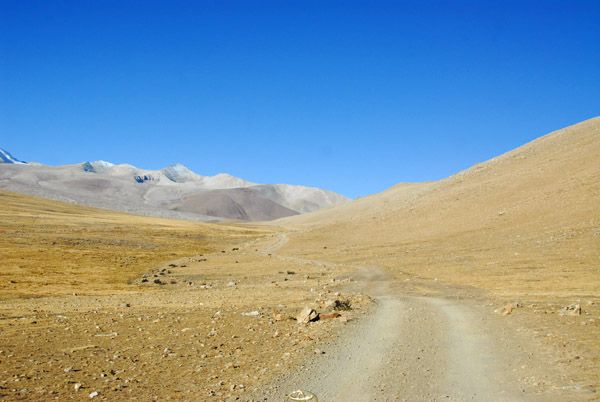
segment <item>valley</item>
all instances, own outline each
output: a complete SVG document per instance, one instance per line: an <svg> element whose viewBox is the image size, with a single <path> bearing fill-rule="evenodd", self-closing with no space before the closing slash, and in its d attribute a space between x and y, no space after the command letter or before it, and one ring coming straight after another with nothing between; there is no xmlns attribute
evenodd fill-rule
<svg viewBox="0 0 600 402"><path fill-rule="evenodd" d="M581 401L598 399L600 384L600 171L600 117L552 133L439 182L399 184L385 192L314 212L266 222L226 221L212 224L126 214L0 191L0 255L4 267L0 277L0 397L9 400L281 400L297 387L315 392L323 400L442 400ZM308 308L307 323L301 323L303 310Z"/></svg>

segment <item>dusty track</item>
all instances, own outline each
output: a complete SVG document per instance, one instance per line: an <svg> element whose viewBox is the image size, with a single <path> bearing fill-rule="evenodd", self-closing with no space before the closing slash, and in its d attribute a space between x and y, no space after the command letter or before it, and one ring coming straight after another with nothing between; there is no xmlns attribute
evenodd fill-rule
<svg viewBox="0 0 600 402"><path fill-rule="evenodd" d="M266 397L254 396L255 400L283 400L286 392L297 388L311 391L317 395L320 401L386 401L390 400L417 401L540 401L590 400L581 393L560 394L539 390L533 391L520 382L518 376L523 374L515 366L530 358L520 345L509 351L505 345L516 341L503 339L502 331L471 304L464 301L440 297L407 295L395 280L385 272L375 267L356 266L354 289L368 294L377 300L377 306L369 317L361 323L352 323L347 336L330 345L326 354L313 357L299 372L277 378L270 389L263 390ZM277 241L263 252L271 254L288 242L285 234L279 234ZM285 260L302 260L294 257L276 256ZM323 265L323 261L303 260ZM541 375L539 366L534 375Z"/></svg>

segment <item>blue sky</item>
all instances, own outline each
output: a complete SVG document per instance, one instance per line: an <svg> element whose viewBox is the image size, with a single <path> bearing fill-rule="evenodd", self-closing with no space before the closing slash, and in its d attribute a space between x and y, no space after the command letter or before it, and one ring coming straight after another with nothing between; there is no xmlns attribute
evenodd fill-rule
<svg viewBox="0 0 600 402"><path fill-rule="evenodd" d="M600 114L600 2L596 1L333 1L14 1L0 0L0 146L19 158L54 165L101 159L154 170L180 162L199 174L212 175L223 171L254 182L299 184L325 188L353 197L377 193L398 183L441 179L519 146L542 135Z"/></svg>

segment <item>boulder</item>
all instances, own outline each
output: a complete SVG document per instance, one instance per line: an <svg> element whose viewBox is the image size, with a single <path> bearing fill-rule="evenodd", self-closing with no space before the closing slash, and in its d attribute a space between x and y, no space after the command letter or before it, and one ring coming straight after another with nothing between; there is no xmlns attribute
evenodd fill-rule
<svg viewBox="0 0 600 402"><path fill-rule="evenodd" d="M316 321L317 320L319 316L317 312L313 309L309 307L305 307L302 311L296 318L298 322L302 324L306 324L312 321Z"/></svg>

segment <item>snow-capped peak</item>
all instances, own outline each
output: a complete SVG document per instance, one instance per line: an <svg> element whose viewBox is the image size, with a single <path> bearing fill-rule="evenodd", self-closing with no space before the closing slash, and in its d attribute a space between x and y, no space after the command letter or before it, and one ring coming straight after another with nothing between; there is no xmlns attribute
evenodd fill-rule
<svg viewBox="0 0 600 402"><path fill-rule="evenodd" d="M112 163L100 160L92 162L91 161L92 166L93 166L96 168L102 167L106 168L114 166L114 164Z"/></svg>
<svg viewBox="0 0 600 402"><path fill-rule="evenodd" d="M203 177L193 172L183 165L179 163L166 167L160 170L169 180L177 183L181 183L191 181L197 181Z"/></svg>
<svg viewBox="0 0 600 402"><path fill-rule="evenodd" d="M9 152L4 150L0 148L0 163L21 164L27 164L27 162L21 161L13 157Z"/></svg>

